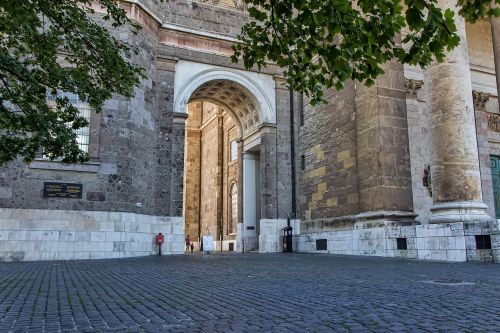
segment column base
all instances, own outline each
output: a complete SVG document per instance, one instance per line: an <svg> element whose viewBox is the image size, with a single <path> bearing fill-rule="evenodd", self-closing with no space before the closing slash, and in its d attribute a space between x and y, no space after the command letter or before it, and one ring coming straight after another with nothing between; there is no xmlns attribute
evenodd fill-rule
<svg viewBox="0 0 500 333"><path fill-rule="evenodd" d="M482 202L462 201L457 202L436 203L433 207L430 208L432 214L428 222L434 224L441 223L468 222L475 221L485 221L494 220L486 213L488 206Z"/></svg>
<svg viewBox="0 0 500 333"><path fill-rule="evenodd" d="M414 219L419 215L411 211L390 211L383 210L379 211L375 211L367 212L360 213L355 216L355 229L361 229L373 227L379 227L393 225L411 225L420 224Z"/></svg>

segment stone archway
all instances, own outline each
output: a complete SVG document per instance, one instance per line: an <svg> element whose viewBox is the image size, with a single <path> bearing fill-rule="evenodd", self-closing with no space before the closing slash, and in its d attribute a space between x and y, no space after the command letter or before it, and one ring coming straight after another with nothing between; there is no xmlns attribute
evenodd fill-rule
<svg viewBox="0 0 500 333"><path fill-rule="evenodd" d="M276 122L274 82L270 76L262 76L258 74L200 64L184 62L180 61L176 68L174 104L176 113L187 113L184 167L184 203L185 233L190 235L195 241L205 235L211 235L215 240L216 250L258 250L259 223L261 216L261 188L260 134L266 131L267 126ZM229 227L229 222L234 219L234 207L230 207L231 193L234 189L235 183L237 187L238 201L237 228ZM243 144L252 141L250 145Z"/></svg>
<svg viewBox="0 0 500 333"><path fill-rule="evenodd" d="M197 89L207 82L225 80L244 88L248 95L255 99L258 109L258 115L262 123L276 124L275 84L272 78L268 75L262 75L255 73L232 69L185 61L179 61L176 65L174 93L174 112L187 113L187 105Z"/></svg>

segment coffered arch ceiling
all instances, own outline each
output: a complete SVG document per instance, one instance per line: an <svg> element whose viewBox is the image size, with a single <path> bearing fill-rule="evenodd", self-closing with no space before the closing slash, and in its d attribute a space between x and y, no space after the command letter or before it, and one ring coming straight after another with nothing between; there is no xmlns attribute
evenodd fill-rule
<svg viewBox="0 0 500 333"><path fill-rule="evenodd" d="M224 108L234 116L241 127L243 136L250 133L259 126L262 122L259 116L259 104L253 94L240 84L233 81L221 79L216 79L207 82L198 87L191 96L190 101L207 100Z"/></svg>

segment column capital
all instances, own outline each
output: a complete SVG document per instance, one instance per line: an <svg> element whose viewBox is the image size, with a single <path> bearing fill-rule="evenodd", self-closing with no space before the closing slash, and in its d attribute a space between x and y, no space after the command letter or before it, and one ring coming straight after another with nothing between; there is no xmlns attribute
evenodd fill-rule
<svg viewBox="0 0 500 333"><path fill-rule="evenodd" d="M243 155L243 159L246 160L256 160L258 159L256 154L251 152L243 152L242 155Z"/></svg>
<svg viewBox="0 0 500 333"><path fill-rule="evenodd" d="M417 99L417 94L418 92L422 87L424 83L423 80L407 79L405 79L405 86L407 97L407 98L412 99Z"/></svg>
<svg viewBox="0 0 500 333"><path fill-rule="evenodd" d="M473 90L472 93L473 98L474 108L477 111L486 111L485 109L485 105L489 99L490 98L490 94Z"/></svg>

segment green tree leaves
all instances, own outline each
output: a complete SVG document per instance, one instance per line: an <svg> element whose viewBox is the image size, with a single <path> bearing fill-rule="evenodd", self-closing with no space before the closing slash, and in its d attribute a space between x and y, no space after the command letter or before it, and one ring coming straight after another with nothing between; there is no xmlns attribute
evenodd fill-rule
<svg viewBox="0 0 500 333"><path fill-rule="evenodd" d="M310 97L312 104L322 100L323 87L341 89L345 81L350 79L372 84L377 77L383 73L381 65L392 59L408 64L426 66L434 59L443 60L446 50L451 50L459 44L460 39L456 33L454 10L448 9L443 12L437 5L435 0L361 0L355 2L348 0L245 0L250 6L249 14L254 20L244 26L239 37L240 43L234 47L233 61L242 60L246 68L266 66L267 61L272 61L284 69L287 82L294 90L304 92ZM487 15L498 15L499 8L490 8L490 2L483 0L458 0L458 12L469 21L474 22Z"/></svg>
<svg viewBox="0 0 500 333"><path fill-rule="evenodd" d="M21 156L25 162L31 161L41 149L50 158L62 158L64 162L87 161L89 155L79 149L76 140L75 130L89 125L86 119L80 116L78 109L71 104L67 98L57 98L52 106L47 103L47 96L60 91L75 93L99 113L103 103L115 93L131 96L134 86L138 84L143 75L142 69L129 63L123 55L137 51L129 45L112 37L106 28L91 19L89 15L95 13L91 8L92 0L0 0L0 165ZM138 29L115 4L114 0L99 0L98 3L106 13L103 18L116 27L127 24L134 33Z"/></svg>

